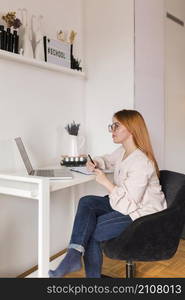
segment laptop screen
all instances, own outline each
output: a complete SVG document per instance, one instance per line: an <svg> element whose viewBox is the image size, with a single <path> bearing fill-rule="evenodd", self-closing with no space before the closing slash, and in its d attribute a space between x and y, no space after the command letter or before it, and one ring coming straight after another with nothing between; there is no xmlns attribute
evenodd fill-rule
<svg viewBox="0 0 185 300"><path fill-rule="evenodd" d="M15 138L15 141L19 150L21 156L25 165L27 171L30 176L31 172L33 172L33 168L29 159L25 148L21 138L20 137L16 137L18 138Z"/></svg>

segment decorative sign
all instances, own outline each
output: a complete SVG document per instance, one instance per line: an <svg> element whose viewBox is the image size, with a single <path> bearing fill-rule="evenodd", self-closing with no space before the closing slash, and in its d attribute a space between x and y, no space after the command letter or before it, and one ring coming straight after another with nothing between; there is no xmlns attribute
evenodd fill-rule
<svg viewBox="0 0 185 300"><path fill-rule="evenodd" d="M48 62L55 64L60 65L64 67L71 68L71 57L70 52L71 46L69 43L51 39L45 36L44 37L44 45L45 61Z"/></svg>

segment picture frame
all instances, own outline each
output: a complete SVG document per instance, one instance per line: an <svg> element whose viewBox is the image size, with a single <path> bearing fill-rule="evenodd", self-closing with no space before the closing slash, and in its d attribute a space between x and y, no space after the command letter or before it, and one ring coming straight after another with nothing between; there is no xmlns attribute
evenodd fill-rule
<svg viewBox="0 0 185 300"><path fill-rule="evenodd" d="M67 68L71 68L71 46L69 43L58 40L50 39L49 37L45 36L43 37L44 47L44 51L45 61L51 63L55 64L60 65Z"/></svg>

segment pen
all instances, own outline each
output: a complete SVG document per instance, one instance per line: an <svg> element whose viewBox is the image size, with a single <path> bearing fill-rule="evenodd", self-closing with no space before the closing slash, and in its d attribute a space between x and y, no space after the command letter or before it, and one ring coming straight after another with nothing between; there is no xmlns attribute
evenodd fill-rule
<svg viewBox="0 0 185 300"><path fill-rule="evenodd" d="M94 161L93 160L89 154L88 155L88 156L91 162L95 165Z"/></svg>

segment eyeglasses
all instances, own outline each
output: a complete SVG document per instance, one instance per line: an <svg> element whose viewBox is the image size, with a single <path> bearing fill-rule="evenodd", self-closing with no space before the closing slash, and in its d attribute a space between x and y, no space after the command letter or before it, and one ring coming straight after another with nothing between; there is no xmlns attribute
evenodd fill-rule
<svg viewBox="0 0 185 300"><path fill-rule="evenodd" d="M108 125L108 131L110 132L115 131L119 129L120 125L118 122L114 122L114 123Z"/></svg>

